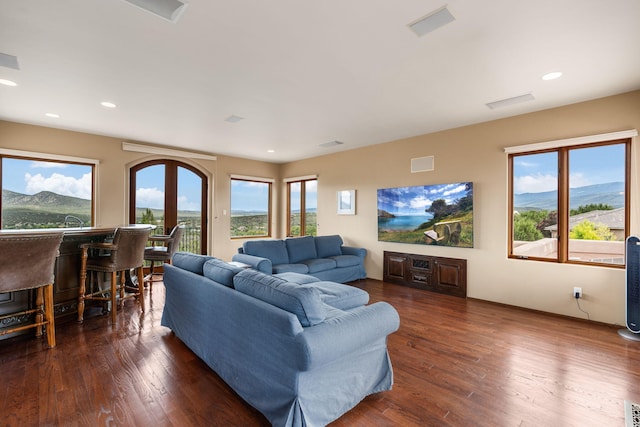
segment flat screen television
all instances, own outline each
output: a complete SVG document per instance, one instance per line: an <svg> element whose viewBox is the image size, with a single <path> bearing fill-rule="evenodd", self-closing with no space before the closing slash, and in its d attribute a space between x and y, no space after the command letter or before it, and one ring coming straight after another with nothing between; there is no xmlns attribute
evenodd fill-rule
<svg viewBox="0 0 640 427"><path fill-rule="evenodd" d="M378 225L378 240L389 242L473 248L473 182L459 182L447 184L432 184L428 185L379 189L377 191Z"/></svg>

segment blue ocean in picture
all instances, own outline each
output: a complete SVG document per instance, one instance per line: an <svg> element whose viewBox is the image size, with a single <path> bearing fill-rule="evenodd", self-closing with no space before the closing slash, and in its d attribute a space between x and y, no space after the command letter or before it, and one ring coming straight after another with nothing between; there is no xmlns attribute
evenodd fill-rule
<svg viewBox="0 0 640 427"><path fill-rule="evenodd" d="M391 231L399 231L414 230L423 223L427 222L434 217L430 213L425 215L398 215L392 218L380 217L378 219L378 228Z"/></svg>

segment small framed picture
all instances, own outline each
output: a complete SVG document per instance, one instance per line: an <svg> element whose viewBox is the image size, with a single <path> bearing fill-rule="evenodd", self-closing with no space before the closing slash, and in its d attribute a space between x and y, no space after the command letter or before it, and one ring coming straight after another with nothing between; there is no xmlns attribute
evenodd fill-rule
<svg viewBox="0 0 640 427"><path fill-rule="evenodd" d="M337 215L356 215L356 190L344 190L337 192Z"/></svg>

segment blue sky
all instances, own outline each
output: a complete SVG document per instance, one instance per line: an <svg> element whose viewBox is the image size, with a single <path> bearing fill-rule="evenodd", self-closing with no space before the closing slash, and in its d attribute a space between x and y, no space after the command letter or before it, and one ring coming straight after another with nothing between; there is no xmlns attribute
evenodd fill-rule
<svg viewBox="0 0 640 427"><path fill-rule="evenodd" d="M450 184L440 184L420 186L403 187L383 189L379 189L377 193L378 208L397 215L425 215L425 209L429 208L435 199L443 199L449 204L453 204L457 200L466 195L466 183L452 183Z"/></svg>
<svg viewBox="0 0 640 427"><path fill-rule="evenodd" d="M155 165L140 170L136 175L136 201L137 207L160 209L164 209L164 185L165 169L164 165ZM178 210L201 211L201 179L197 175L185 168L178 167Z"/></svg>
<svg viewBox="0 0 640 427"><path fill-rule="evenodd" d="M268 212L269 203L269 189L268 184L261 182L235 180L231 180L231 211L255 211Z"/></svg>
<svg viewBox="0 0 640 427"><path fill-rule="evenodd" d="M231 208L232 212L237 211L267 212L268 206L268 186L264 182L260 182L237 180L232 180L232 193ZM306 210L317 209L317 180L306 181ZM291 198L291 202L292 210L298 212L300 204L300 187L298 183L296 191L292 191Z"/></svg>
<svg viewBox="0 0 640 427"><path fill-rule="evenodd" d="M317 209L317 180L305 181L306 199L305 197L306 207L307 210L313 210ZM292 210L297 212L299 210L300 202L300 184L292 184L295 190L294 192L292 188L291 197L291 202Z"/></svg>
<svg viewBox="0 0 640 427"><path fill-rule="evenodd" d="M624 144L618 144L571 150L569 162L570 178L570 188L613 182L624 182ZM534 155L518 156L514 158L514 194L543 192L557 190L557 153L543 153Z"/></svg>
<svg viewBox="0 0 640 427"><path fill-rule="evenodd" d="M44 191L50 191L58 194L86 199L91 199L91 166L8 158L2 158L2 180L4 188L19 193L31 195ZM137 174L137 206L157 209L164 209L164 166L156 165L145 169ZM178 210L193 210L197 211L201 209L200 177L183 168L178 168Z"/></svg>
<svg viewBox="0 0 640 427"><path fill-rule="evenodd" d="M35 194L41 191L51 191L59 194L86 199L91 198L91 167L88 166L7 158L3 158L2 169L2 181L5 189L25 194ZM603 183L624 181L624 144L617 144L570 151L570 184L571 188ZM514 157L514 190L516 194L557 190L557 158L554 152ZM449 185L435 185L426 190L416 192L417 186L378 190L379 200L387 211L406 214L420 214L437 198L451 199L460 195L447 193ZM137 174L137 206L162 209L164 197L164 166L159 165L145 169ZM180 210L200 210L200 178L186 169L179 167L178 186L178 206ZM252 185L242 185L233 189L232 209L247 210L265 210L267 193L263 191L257 193ZM317 208L317 191L311 191L307 203L307 209ZM300 200L294 197L291 204L297 206Z"/></svg>
<svg viewBox="0 0 640 427"><path fill-rule="evenodd" d="M91 167L78 165L7 158L2 159L2 176L3 188L19 193L32 195L44 191L51 191L59 194L86 199L91 199Z"/></svg>

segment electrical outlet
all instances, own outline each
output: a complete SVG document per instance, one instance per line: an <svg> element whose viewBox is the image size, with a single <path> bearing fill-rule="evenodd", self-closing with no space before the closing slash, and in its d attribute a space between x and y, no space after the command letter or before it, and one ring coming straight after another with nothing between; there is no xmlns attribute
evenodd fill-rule
<svg viewBox="0 0 640 427"><path fill-rule="evenodd" d="M582 298L582 288L580 287L574 287L573 290L573 297L577 299Z"/></svg>

